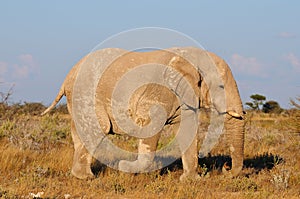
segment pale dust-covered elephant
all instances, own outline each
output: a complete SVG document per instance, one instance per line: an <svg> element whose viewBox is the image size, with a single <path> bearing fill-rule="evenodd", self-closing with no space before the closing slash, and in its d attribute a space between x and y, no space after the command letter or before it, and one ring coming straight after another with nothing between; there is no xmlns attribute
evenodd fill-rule
<svg viewBox="0 0 300 199"><path fill-rule="evenodd" d="M139 66L154 63L170 67L180 73L187 81L191 86L199 102L196 106L191 108L201 110L203 108L212 108L225 117L225 129L230 136L228 142L230 146L232 161L232 170L228 171L234 176L238 175L242 168L243 164L244 134L244 130L243 109L237 86L229 67L223 60L214 54L198 49L189 47L187 48L176 48L147 52L129 52L119 49L103 49L100 53L100 58L103 53L120 52L120 56L111 63L103 73L96 88L95 103L95 111L103 133L107 134L112 131L117 134L123 134L129 132L123 132L114 118L111 108L113 91L118 81L129 71ZM174 131L178 130L180 121L182 104L178 98L176 91L174 92L158 84L150 83L135 90L130 99L128 106L128 116L137 126L144 127L151 123L151 118L149 115L149 110L153 105L158 104L163 107L166 113L166 121L162 121L163 124L172 126ZM211 91L200 70L181 56L179 52L187 53L191 53L194 58L203 53L209 56L212 61L217 66L217 70L223 83L218 89L224 90L226 100L224 109L220 108L218 101L214 101L210 96ZM153 136L139 139L138 154L136 161L120 161L119 166L120 170L129 172L140 171L138 172L146 171L153 161L155 152L157 148L157 144L160 137L160 132ZM74 121L72 118L71 127L71 132L75 150L73 160L72 173L75 177L83 179L93 177L91 170L92 157L87 150L76 131ZM94 56L99 56L99 51L96 51L83 58L73 67L65 79L57 96L49 108L41 114L45 114L51 110L60 100L65 95L67 99L68 110L73 118L72 108L73 92L74 84L81 66L83 64ZM183 165L183 173L180 179L191 178L198 178L197 168L198 162L197 135L190 144L181 154ZM182 80L177 78L173 83L177 84Z"/></svg>

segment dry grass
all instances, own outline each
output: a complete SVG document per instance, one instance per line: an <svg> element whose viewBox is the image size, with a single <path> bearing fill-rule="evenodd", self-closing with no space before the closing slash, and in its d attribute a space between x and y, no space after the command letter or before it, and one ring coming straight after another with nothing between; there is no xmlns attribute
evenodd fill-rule
<svg viewBox="0 0 300 199"><path fill-rule="evenodd" d="M220 150L227 154L227 150L222 148L222 144L215 149L213 154L209 157L199 160L199 173L203 176L199 181L179 182L179 177L182 173L181 164L178 160L172 165L159 171L143 174L129 174L103 167L95 162L93 170L97 176L94 180L78 180L70 175L70 169L72 162L73 147L69 132L69 116L62 114L57 114L41 117L27 113L18 114L9 112L1 111L0 124L0 198L138 198L255 198L300 198L300 147L299 120L294 119L299 117L299 110L281 115L273 115L253 113L249 113L246 126L245 155L244 168L241 176L233 179L227 178L220 173L220 166L231 159L226 155L220 155ZM129 140L129 144L132 149L136 148L135 140Z"/></svg>

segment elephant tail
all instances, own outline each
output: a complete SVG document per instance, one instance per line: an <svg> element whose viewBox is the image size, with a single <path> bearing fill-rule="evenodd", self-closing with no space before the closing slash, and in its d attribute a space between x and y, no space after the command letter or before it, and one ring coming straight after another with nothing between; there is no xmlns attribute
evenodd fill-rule
<svg viewBox="0 0 300 199"><path fill-rule="evenodd" d="M63 84L60 89L56 97L50 106L42 113L41 112L41 116L45 115L46 114L53 109L65 94L64 84Z"/></svg>

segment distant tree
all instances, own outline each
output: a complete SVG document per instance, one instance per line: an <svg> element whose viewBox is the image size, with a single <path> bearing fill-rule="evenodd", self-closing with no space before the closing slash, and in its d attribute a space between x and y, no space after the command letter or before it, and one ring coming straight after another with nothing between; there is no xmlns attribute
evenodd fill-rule
<svg viewBox="0 0 300 199"><path fill-rule="evenodd" d="M300 97L296 98L297 100L298 102L299 100L298 104L297 102L294 101L296 100L290 99L290 104L297 109L299 109L300 110Z"/></svg>
<svg viewBox="0 0 300 199"><path fill-rule="evenodd" d="M0 98L1 96L0 103L4 104L8 104L9 99L13 93L13 89L14 85L12 85L7 92L0 92ZM0 84L2 83L4 82L0 82Z"/></svg>
<svg viewBox="0 0 300 199"><path fill-rule="evenodd" d="M255 110L254 104L251 102L246 102L245 104L252 109Z"/></svg>
<svg viewBox="0 0 300 199"><path fill-rule="evenodd" d="M290 128L290 129L296 133L298 133L300 136L300 121L299 123L300 119L300 97L298 97L296 98L297 102L295 100L291 99L290 100L290 104L296 109L292 110L291 115L292 113L290 120L289 119L286 125Z"/></svg>
<svg viewBox="0 0 300 199"><path fill-rule="evenodd" d="M266 99L266 97L262 95L258 94L254 94L249 97L252 99L252 102L246 102L246 105L250 107L251 109L256 110L260 110L260 107L258 107L263 105L263 101L267 100Z"/></svg>
<svg viewBox="0 0 300 199"><path fill-rule="evenodd" d="M265 113L277 113L277 114L282 112L282 108L280 106L278 102L271 100L272 101L268 101L265 103L263 105L262 111Z"/></svg>

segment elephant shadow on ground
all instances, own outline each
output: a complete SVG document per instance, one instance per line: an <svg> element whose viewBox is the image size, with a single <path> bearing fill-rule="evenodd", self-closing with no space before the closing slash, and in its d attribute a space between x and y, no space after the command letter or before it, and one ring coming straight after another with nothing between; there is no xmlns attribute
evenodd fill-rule
<svg viewBox="0 0 300 199"><path fill-rule="evenodd" d="M241 172L247 176L253 174L258 174L260 171L265 169L270 170L277 165L283 163L284 159L278 155L276 155L269 153L264 153L264 154L246 158L244 159L244 163L243 170L251 169L251 172ZM224 164L231 167L231 157L227 155L209 155L208 157L200 158L198 159L199 167L205 168L206 172L216 171L220 173ZM160 170L160 175L164 175L170 172L175 171L182 170L183 168L181 159L179 158L169 165L165 167ZM96 160L92 165L92 172L96 175L94 176L99 176L99 174L104 173L107 168L107 166ZM174 157L164 157L162 158L157 158L161 161L166 161L166 159L174 159Z"/></svg>
<svg viewBox="0 0 300 199"><path fill-rule="evenodd" d="M265 169L270 170L277 165L283 163L284 159L278 155L271 154L267 153L264 153L264 154L246 158L244 160L243 166L243 170L249 169L253 172L249 173L244 173L244 175L248 175L253 174L253 173L258 174L260 171ZM231 168L231 157L227 155L214 155L216 156L209 155L208 157L200 158L198 160L199 167L204 168L205 168L206 172L210 172L214 170L221 172L222 170L223 165L225 164ZM163 175L169 172L169 171L173 171L183 169L181 159L178 159L170 165L162 169L161 168L160 174Z"/></svg>

